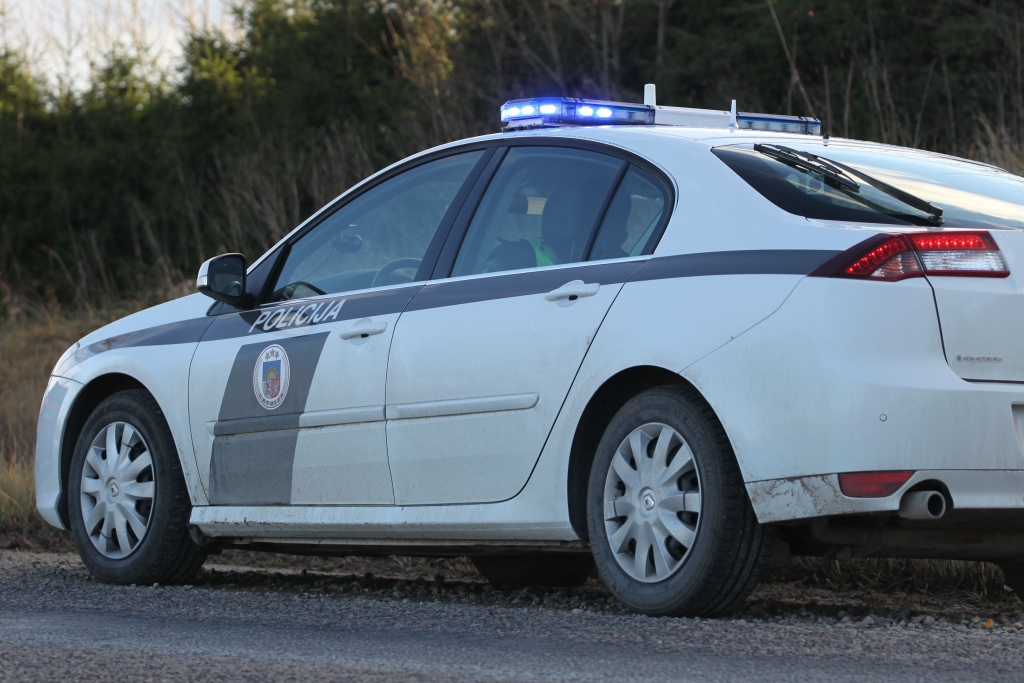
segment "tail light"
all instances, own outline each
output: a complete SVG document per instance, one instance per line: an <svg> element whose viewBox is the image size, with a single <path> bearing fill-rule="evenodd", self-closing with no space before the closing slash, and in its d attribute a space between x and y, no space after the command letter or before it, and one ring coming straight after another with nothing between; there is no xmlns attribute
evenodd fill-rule
<svg viewBox="0 0 1024 683"><path fill-rule="evenodd" d="M925 233L908 235L920 258L927 275L953 275L995 277L1005 277L1009 275L1009 271L997 244L988 232L950 232L946 233Z"/></svg>
<svg viewBox="0 0 1024 683"><path fill-rule="evenodd" d="M868 472L842 473L838 475L841 492L847 497L868 498L878 498L887 497L898 491L913 475L913 471L884 471L880 472Z"/></svg>
<svg viewBox="0 0 1024 683"><path fill-rule="evenodd" d="M876 235L831 259L814 270L809 276L891 281L927 275L936 276L1006 277L1010 273L998 246L987 231L945 231L944 232Z"/></svg>

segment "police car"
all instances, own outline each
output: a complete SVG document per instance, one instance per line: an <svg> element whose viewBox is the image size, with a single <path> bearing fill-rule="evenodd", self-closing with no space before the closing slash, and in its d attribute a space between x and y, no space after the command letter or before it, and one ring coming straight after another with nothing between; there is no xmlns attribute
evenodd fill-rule
<svg viewBox="0 0 1024 683"><path fill-rule="evenodd" d="M84 337L59 359L46 391L39 420L36 471L38 509L49 523L70 530L87 569L101 580L124 584L187 581L210 553L226 547L331 555L398 554L471 557L485 577L499 585L579 585L596 569L612 593L628 607L649 614L712 615L742 603L766 568L791 556L952 558L998 562L1021 590L1024 526L1024 190L1022 179L989 165L917 150L832 138L812 119L658 106L649 86L645 105L549 97L509 102L501 108L502 133L448 144L408 158L365 180L316 213L250 266L240 254L224 254L202 265L197 293L130 316Z"/></svg>

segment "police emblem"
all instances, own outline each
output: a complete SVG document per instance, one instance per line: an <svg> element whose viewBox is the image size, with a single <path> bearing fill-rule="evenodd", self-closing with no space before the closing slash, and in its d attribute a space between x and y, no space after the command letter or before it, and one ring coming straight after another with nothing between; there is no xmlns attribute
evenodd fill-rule
<svg viewBox="0 0 1024 683"><path fill-rule="evenodd" d="M287 394L290 377L290 364L286 350L277 344L266 347L258 356L253 375L253 387L257 399L262 406L269 410L273 410L280 406Z"/></svg>

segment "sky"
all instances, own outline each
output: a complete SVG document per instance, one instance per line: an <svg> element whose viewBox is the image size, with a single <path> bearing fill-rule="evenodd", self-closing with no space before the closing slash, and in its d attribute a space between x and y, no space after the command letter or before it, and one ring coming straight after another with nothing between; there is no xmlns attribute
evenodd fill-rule
<svg viewBox="0 0 1024 683"><path fill-rule="evenodd" d="M101 61L115 44L140 45L164 67L172 66L180 55L181 40L190 26L206 26L223 29L229 36L231 31L230 0L0 0L0 48L18 51L27 56L37 74L64 88L79 90L87 84L91 64Z"/></svg>

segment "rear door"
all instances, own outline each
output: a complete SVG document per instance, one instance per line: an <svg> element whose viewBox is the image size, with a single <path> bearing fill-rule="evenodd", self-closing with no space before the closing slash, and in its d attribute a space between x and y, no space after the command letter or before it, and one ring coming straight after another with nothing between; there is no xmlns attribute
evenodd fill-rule
<svg viewBox="0 0 1024 683"><path fill-rule="evenodd" d="M500 501L514 496L525 485L587 350L622 284L642 262L629 252L641 253L666 210L664 193L659 206L642 206L647 223L631 222L629 189L639 185L628 162L593 150L526 146L510 148L486 189L458 251L452 277L430 283L417 293L401 316L393 342L387 382L388 449L397 504L444 504ZM610 261L599 264L582 262L591 251ZM607 210L617 187L624 198Z"/></svg>
<svg viewBox="0 0 1024 683"><path fill-rule="evenodd" d="M355 197L288 244L264 305L256 309L219 315L199 345L190 372L190 421L199 470L212 505L358 504L392 504L394 500L388 463L384 419L386 368L396 321L429 272L465 195L459 191L480 168L480 161L491 150L476 150L426 162L382 182Z"/></svg>

